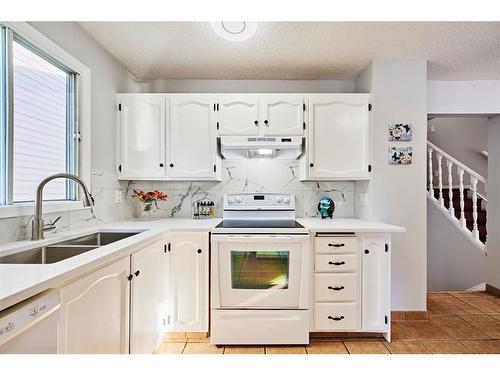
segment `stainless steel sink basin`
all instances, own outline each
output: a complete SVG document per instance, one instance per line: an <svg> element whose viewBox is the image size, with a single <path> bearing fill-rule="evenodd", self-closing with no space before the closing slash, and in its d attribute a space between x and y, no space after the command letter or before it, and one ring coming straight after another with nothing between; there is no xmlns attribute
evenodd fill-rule
<svg viewBox="0 0 500 375"><path fill-rule="evenodd" d="M113 243L120 240L124 239L139 233L140 232L98 232L79 237L59 243L61 245L79 245L98 246L102 246Z"/></svg>
<svg viewBox="0 0 500 375"><path fill-rule="evenodd" d="M58 262L70 258L97 248L120 240L134 235L141 232L97 232L88 235L33 249L23 251L3 256L0 257L0 264L49 264Z"/></svg>

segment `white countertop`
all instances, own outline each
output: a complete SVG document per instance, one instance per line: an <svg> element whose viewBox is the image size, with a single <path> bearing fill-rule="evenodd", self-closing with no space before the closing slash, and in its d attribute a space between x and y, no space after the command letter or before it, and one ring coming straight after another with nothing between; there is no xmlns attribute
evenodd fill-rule
<svg viewBox="0 0 500 375"><path fill-rule="evenodd" d="M43 265L31 264L0 264L0 311L6 308L48 289L57 288L85 273L89 272L131 254L137 250L159 239L168 231L209 231L217 225L222 219L218 218L203 220L179 219L162 219L150 221L131 220L111 223L69 232L40 241L18 241L0 245L0 256L37 247L43 246L99 231L142 231L142 233L56 263ZM320 231L359 232L404 232L404 228L378 222L365 221L356 219L340 219L299 218L296 220L312 232Z"/></svg>

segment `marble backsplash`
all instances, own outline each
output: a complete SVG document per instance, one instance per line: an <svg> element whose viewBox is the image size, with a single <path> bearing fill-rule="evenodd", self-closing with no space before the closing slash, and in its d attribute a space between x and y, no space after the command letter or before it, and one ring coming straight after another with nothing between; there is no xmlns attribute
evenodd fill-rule
<svg viewBox="0 0 500 375"><path fill-rule="evenodd" d="M222 196L227 193L254 192L289 192L295 195L297 217L317 217L317 203L322 196L329 196L336 203L335 217L354 217L354 183L350 181L313 181L303 182L298 179L298 161L251 160L225 161L223 163L223 178L221 182L199 181L188 182L160 181L118 181L115 176L94 171L92 178L92 193L96 203L93 213L87 208L73 211L45 214L44 219L47 223L61 216L54 231L45 233L46 238L61 232L113 221L122 220L136 216L140 206L131 196L134 189L149 191L157 189L167 194L169 198L164 202L158 202L159 209L150 216L160 218L191 218L193 205L202 200L215 201L216 217L222 217ZM0 243L29 239L31 235L31 227L32 215L12 218L0 219ZM120 190L123 198L120 203L115 202L116 194Z"/></svg>

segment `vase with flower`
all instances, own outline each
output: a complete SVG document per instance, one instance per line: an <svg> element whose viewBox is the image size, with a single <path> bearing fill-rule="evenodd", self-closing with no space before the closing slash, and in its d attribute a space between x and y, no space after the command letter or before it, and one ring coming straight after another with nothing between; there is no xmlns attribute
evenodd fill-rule
<svg viewBox="0 0 500 375"><path fill-rule="evenodd" d="M167 199L167 195L157 190L146 192L139 190L134 189L134 193L131 198L135 198L140 204L140 208L137 216L139 217L146 218L150 217L153 213L159 209L158 201L164 201Z"/></svg>

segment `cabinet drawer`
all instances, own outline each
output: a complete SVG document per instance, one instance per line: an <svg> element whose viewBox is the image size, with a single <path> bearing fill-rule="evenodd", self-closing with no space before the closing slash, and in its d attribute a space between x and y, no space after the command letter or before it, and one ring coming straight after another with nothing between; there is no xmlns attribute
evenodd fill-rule
<svg viewBox="0 0 500 375"><path fill-rule="evenodd" d="M359 324L357 304L355 303L316 303L314 306L314 329L318 331L326 330L345 331L350 331L359 329Z"/></svg>
<svg viewBox="0 0 500 375"><path fill-rule="evenodd" d="M315 251L317 253L353 253L357 252L357 237L339 237L333 236L331 237L315 237L314 241Z"/></svg>
<svg viewBox="0 0 500 375"><path fill-rule="evenodd" d="M356 272L358 267L358 258L356 254L347 254L343 255L315 255L315 272Z"/></svg>
<svg viewBox="0 0 500 375"><path fill-rule="evenodd" d="M315 302L319 302L326 301L324 302L336 301L357 300L357 274L338 274L315 274L314 279L314 294Z"/></svg>

